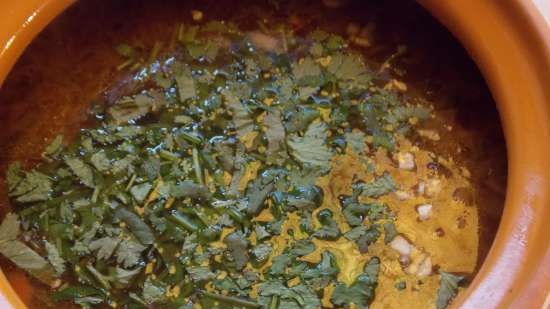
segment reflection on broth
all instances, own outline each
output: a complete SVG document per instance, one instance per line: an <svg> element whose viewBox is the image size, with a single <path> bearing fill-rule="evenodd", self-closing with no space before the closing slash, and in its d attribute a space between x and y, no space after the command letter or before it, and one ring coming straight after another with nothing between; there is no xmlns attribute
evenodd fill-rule
<svg viewBox="0 0 550 309"><path fill-rule="evenodd" d="M0 229L2 268L28 307L61 306L143 308L444 308L471 280L489 248L500 217L506 175L503 139L492 101L481 78L458 44L412 1L315 3L309 4L281 1L243 4L235 1L188 3L173 1L157 7L146 1L100 3L82 1L59 18L29 47L0 92L0 116L6 125L0 136L2 169L7 173L0 194L5 218Z"/></svg>

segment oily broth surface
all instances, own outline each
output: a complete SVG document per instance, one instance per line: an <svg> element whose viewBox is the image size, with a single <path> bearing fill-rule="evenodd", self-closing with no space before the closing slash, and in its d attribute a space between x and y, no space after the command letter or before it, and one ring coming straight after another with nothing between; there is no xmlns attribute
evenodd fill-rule
<svg viewBox="0 0 550 309"><path fill-rule="evenodd" d="M318 4L292 4L276 12L272 6L251 2L248 6L241 1L205 1L183 4L176 1L167 1L162 5L153 5L147 1L118 1L114 3L81 1L53 23L29 48L17 65L0 91L0 121L4 126L0 134L0 165L3 171L8 163L18 160L30 167L41 161L41 151L55 135L62 134L69 139L77 135L80 128L90 125L87 112L91 102L107 93L123 93L128 90L128 76L116 70L122 59L113 51L113 46L122 42L151 48L155 40L168 42L177 22L190 20L189 9L202 9L208 19L231 19L246 29L257 29L256 20L263 19L269 21L290 23L301 33L307 33L311 28L320 27L330 32L344 33L348 23L353 20L363 25L373 20L372 46L364 50L366 58L374 63L381 63L396 51L398 44L406 44L409 51L394 62L394 74L407 83L410 95L424 97L434 105L437 117L422 125L427 129L436 129L441 139L436 142L423 139L410 141L445 158L451 157L460 166L465 166L471 173L472 198L479 209L471 208L472 216L470 220L480 221L480 231L472 230L471 241L479 235L479 251L468 256L474 258L463 271L473 271L483 259L494 236L502 206L506 174L503 138L490 96L479 74L460 47L423 11L412 2L390 1L384 4L351 2L345 8L329 9ZM48 292L37 287L31 295L17 288L31 309L42 306ZM2 259L2 269L6 271L10 280L19 287L29 280L8 262ZM0 188L0 209L4 214L10 208L3 184ZM398 228L407 226L407 217L398 216ZM385 286L382 279L381 288L388 290L394 287ZM428 286L438 282L425 282ZM422 246L430 246L427 240Z"/></svg>

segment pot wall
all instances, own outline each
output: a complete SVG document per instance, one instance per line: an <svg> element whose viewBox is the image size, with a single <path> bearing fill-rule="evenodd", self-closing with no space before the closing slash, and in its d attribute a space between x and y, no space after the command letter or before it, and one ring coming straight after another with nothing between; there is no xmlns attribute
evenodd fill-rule
<svg viewBox="0 0 550 309"><path fill-rule="evenodd" d="M550 215L550 164L547 157L550 146L550 67L550 33L544 21L530 1L499 1L495 0L481 1L473 0L451 1L425 0L420 2L457 36L470 53L480 68L495 98L500 113L507 142L509 173L505 210L492 248L480 271L469 288L455 304L458 308L547 308L550 304L548 293L550 289L550 240L546 231L546 222Z"/></svg>

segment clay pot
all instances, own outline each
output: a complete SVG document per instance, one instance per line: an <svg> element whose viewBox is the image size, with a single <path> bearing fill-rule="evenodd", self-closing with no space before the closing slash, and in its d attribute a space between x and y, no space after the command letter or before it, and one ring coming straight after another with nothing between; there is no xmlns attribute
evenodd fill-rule
<svg viewBox="0 0 550 309"><path fill-rule="evenodd" d="M490 252L470 286L454 303L455 308L540 308L550 305L550 244L546 225L550 214L550 28L529 1L515 0L502 1L476 0L444 1L440 0L420 0L421 4L455 35L468 51L482 72L497 103L502 122L508 150L508 183L505 208L498 232ZM71 0L24 0L0 2L0 84L31 40L56 16L72 4ZM26 308L2 273L0 273L0 308Z"/></svg>

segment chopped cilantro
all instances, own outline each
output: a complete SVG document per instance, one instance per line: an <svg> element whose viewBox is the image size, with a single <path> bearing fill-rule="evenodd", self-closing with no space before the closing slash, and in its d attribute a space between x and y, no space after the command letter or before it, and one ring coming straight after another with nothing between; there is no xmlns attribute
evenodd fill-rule
<svg viewBox="0 0 550 309"><path fill-rule="evenodd" d="M396 186L391 175L385 172L382 176L376 178L374 182L364 184L360 184L359 187L361 190L361 195L369 197L373 197L376 198L387 194L392 192L396 190Z"/></svg>
<svg viewBox="0 0 550 309"><path fill-rule="evenodd" d="M351 196L341 196L340 205L332 205L340 188L332 182L347 176L332 168L352 150L373 172L376 159L369 147L386 147L390 153L397 148L398 134L406 134L418 120L429 118L431 110L419 105L404 104L404 97L378 84L386 78L369 69L360 55L351 53L344 38L317 30L304 40L285 28L277 28L272 44L283 44L270 51L229 23L212 21L200 26L178 25L171 44L156 43L148 58L145 48L121 44L116 49L126 61L117 68L135 71L140 85L103 105L93 105L94 122L69 144L59 134L42 153L43 162L28 170L12 162L6 172L7 191L17 214L9 213L0 226L0 253L43 283L64 280L51 296L55 302L68 301L88 309L114 305L124 308L222 308L317 309L330 300L334 307L367 308L374 296L381 261L373 256L360 275L340 281L349 274L349 265L341 263L340 245L357 247L362 256L383 235L386 244L398 234L390 208L380 199L398 188L387 170L368 183L354 174ZM454 297L459 279L442 272L437 307L442 308ZM159 48L174 45L175 54ZM333 286L333 294L322 297Z"/></svg>
<svg viewBox="0 0 550 309"><path fill-rule="evenodd" d="M458 288L459 283L463 281L465 277L445 272L440 270L439 274L440 278L439 283L439 288L437 294L436 305L437 309L443 309L447 307L451 301L457 294Z"/></svg>
<svg viewBox="0 0 550 309"><path fill-rule="evenodd" d="M322 122L318 122L310 124L303 137L297 136L295 135L290 137L287 142L291 150L292 156L305 166L311 166L326 167L328 166L333 154L326 144L327 134L327 126Z"/></svg>
<svg viewBox="0 0 550 309"><path fill-rule="evenodd" d="M331 301L334 305L343 306L353 304L362 309L367 309L369 304L374 297L374 291L377 285L377 279L379 271L379 262L378 258L373 258L367 265L363 274L359 275L354 283L348 287L343 283L339 283L336 287L331 297Z"/></svg>

